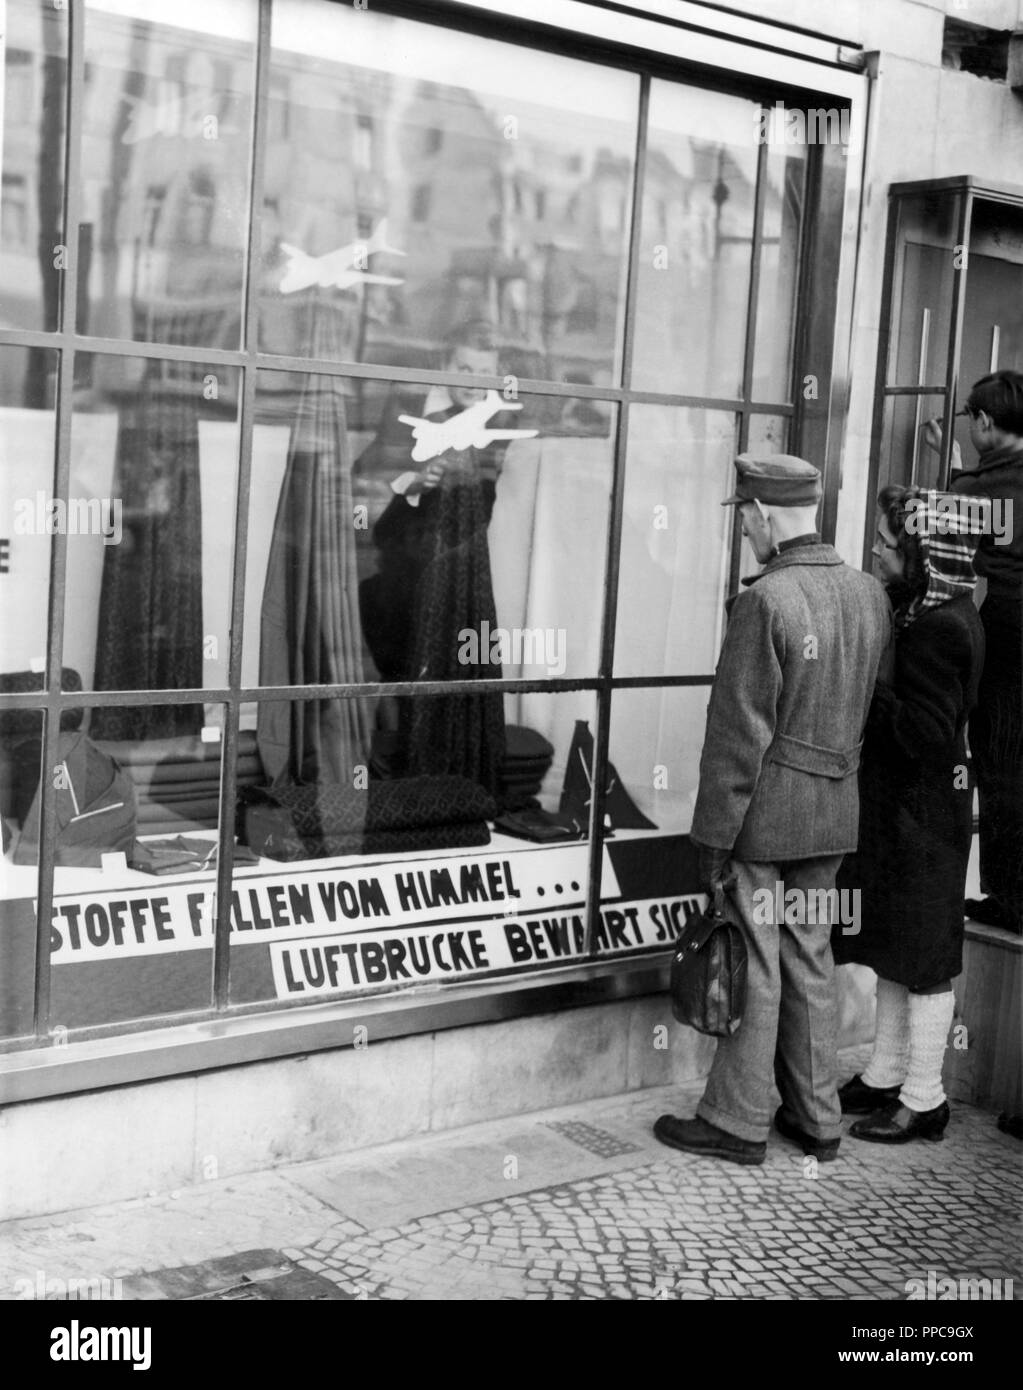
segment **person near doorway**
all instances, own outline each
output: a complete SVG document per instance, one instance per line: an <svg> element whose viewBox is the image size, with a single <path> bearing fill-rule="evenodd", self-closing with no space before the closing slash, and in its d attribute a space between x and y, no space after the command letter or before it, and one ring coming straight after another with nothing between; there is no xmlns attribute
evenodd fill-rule
<svg viewBox="0 0 1023 1390"><path fill-rule="evenodd" d="M784 455L744 454L736 462L739 484L725 504L738 506L743 531L763 569L730 604L729 621L711 695L691 837L698 849L702 886L714 896L731 880L730 897L743 928L748 950L747 1004L737 1033L719 1041L707 1085L693 1120L663 1115L653 1128L658 1140L686 1152L748 1165L763 1163L771 1117L771 1086L776 1079L783 1103L774 1118L779 1133L822 1161L836 1158L842 1130L836 1071L837 1021L828 910L817 909L834 901L835 875L844 854L856 848L859 819L857 772L861 740L879 663L890 639L890 606L877 579L848 567L815 529L822 475L803 459Z"/></svg>
<svg viewBox="0 0 1023 1390"><path fill-rule="evenodd" d="M880 492L874 557L894 610L895 637L891 679L878 679L870 712L861 767L859 849L840 868L839 887L855 895L859 931L832 930L835 962L866 964L878 975L875 1041L869 1065L838 1091L844 1113L865 1114L849 1131L854 1138L888 1144L942 1139L950 1113L942 1083L943 1060L954 1011L953 978L961 973L964 932L962 905L972 836L972 795L966 768L965 728L976 701L984 659L984 632L972 598L977 579L972 565L983 519L966 507L950 508L938 493L890 485Z"/></svg>
<svg viewBox="0 0 1023 1390"><path fill-rule="evenodd" d="M992 506L992 524L981 538L974 562L977 574L988 582L980 613L986 639L986 660L975 712L968 727L978 789L981 899L967 899L963 908L967 918L1023 934L1023 372L1002 369L975 382L963 411L969 420L970 439L979 456L975 468L958 470L959 450L953 449L952 491L966 496L990 499ZM935 420L927 426L926 441L940 450L942 429Z"/></svg>

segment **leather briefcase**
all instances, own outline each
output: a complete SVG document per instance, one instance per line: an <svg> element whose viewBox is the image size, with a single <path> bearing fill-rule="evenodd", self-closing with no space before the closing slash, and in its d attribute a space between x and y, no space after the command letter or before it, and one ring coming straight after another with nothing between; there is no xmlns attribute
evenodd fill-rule
<svg viewBox="0 0 1023 1390"><path fill-rule="evenodd" d="M747 983L747 950L742 928L732 917L723 895L718 895L718 901L710 903L703 913L689 922L678 939L670 973L670 991L673 1014L676 1020L710 1036L731 1037L739 1030L745 1007Z"/></svg>

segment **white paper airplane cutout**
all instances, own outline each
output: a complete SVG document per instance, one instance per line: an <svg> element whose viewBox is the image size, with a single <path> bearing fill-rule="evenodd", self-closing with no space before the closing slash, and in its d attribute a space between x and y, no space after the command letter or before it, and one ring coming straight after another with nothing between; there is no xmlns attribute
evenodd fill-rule
<svg viewBox="0 0 1023 1390"><path fill-rule="evenodd" d="M483 400L442 421L432 421L402 414L397 419L411 426L415 443L411 452L411 459L416 462L424 462L439 456L447 450L483 449L493 441L536 437L540 431L535 429L517 430L490 429L486 427L490 418L499 411L523 409L521 402L509 402L503 399L496 390L490 389Z"/></svg>
<svg viewBox="0 0 1023 1390"><path fill-rule="evenodd" d="M369 238L351 243L318 257L311 256L294 245L282 242L281 248L289 260L279 286L280 292L288 294L313 286L347 288L357 283L399 285L405 283L403 278L374 274L358 266L361 261L364 265L370 255L381 252L404 257L406 253L387 244L387 218L380 221Z"/></svg>

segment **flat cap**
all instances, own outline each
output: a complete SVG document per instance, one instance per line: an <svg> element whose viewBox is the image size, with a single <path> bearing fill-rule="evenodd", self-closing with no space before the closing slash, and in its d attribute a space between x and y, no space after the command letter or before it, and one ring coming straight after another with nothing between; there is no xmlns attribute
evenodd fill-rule
<svg viewBox="0 0 1023 1390"><path fill-rule="evenodd" d="M768 453L760 454L747 453L736 457L735 464L738 477L735 493L724 501L721 505L733 505L752 500L780 507L800 507L816 505L822 497L821 475L818 469L805 460L785 454Z"/></svg>

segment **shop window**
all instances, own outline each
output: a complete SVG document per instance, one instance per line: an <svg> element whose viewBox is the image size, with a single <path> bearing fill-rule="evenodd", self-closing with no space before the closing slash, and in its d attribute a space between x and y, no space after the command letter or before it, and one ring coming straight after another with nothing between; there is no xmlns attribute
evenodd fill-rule
<svg viewBox="0 0 1023 1390"><path fill-rule="evenodd" d="M58 438L71 474L60 545L41 523L3 546L4 611L17 615L0 672L0 815L5 827L5 928L0 951L0 1036L20 1037L32 1028L37 874L30 809L39 792L60 812L71 792L41 776L44 743L79 769L120 768L83 863L56 858L51 988L39 987L44 1029L135 1028L163 1017L463 983L622 954L663 952L699 902L687 843L706 705L729 593L749 559L733 554L732 513L723 507L737 447L800 451L806 436L792 392L805 229L821 199L811 150L756 146L757 101L325 0L277 0L272 9L260 241L246 269L257 7L219 5L154 16L142 0L89 0L83 42L95 76L83 125L78 303L66 308L76 384L69 429L54 420L59 351L0 347L0 411L20 464L6 500L45 518ZM19 125L6 107L0 314L17 327L56 326L55 288L15 246L20 178L30 219L40 159L60 168L60 128ZM15 46L51 54L46 79L64 101L60 11L45 49L31 47L28 0L9 0ZM50 560L64 579L63 649L43 689ZM635 196L642 210L638 274L629 286ZM249 274L258 308L242 335L242 288ZM231 855L230 891L215 899L220 855ZM39 211L42 226L60 224L60 190ZM110 335L121 350L96 353L84 335ZM633 164L638 139L645 140L645 189ZM623 511L611 516L616 453ZM1002 350L1013 350L1015 327L1002 315ZM626 295L636 307L626 352ZM617 612L604 611L617 575Z"/></svg>

